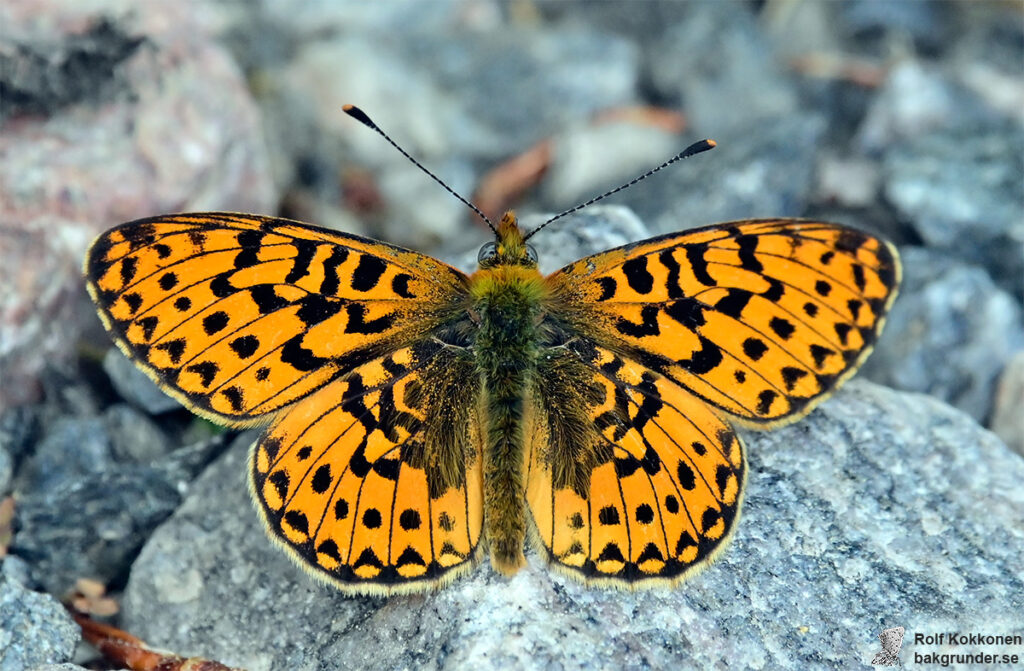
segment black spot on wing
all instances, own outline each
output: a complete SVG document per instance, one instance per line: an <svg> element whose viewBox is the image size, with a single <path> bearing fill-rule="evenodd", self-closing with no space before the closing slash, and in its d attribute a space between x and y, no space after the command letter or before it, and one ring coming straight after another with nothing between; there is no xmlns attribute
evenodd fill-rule
<svg viewBox="0 0 1024 671"><path fill-rule="evenodd" d="M653 287L654 278L647 269L647 256L640 256L628 260L622 265L622 269L628 283L631 288L638 293L643 294L650 293Z"/></svg>
<svg viewBox="0 0 1024 671"><path fill-rule="evenodd" d="M342 308L342 302L336 299L332 299L318 294L309 294L301 299L299 303L299 308L295 315L308 327L313 326L322 322L339 313Z"/></svg>
<svg viewBox="0 0 1024 671"><path fill-rule="evenodd" d="M666 284L669 299L680 299L685 296L680 284L680 273L681 269L674 256L672 248L661 251L658 257L663 266L667 267L668 273Z"/></svg>
<svg viewBox="0 0 1024 671"><path fill-rule="evenodd" d="M763 266L756 256L756 252L758 244L758 237L751 235L741 235L736 238L739 249L738 255L740 262L742 268L751 272L762 273L764 269Z"/></svg>
<svg viewBox="0 0 1024 671"><path fill-rule="evenodd" d="M312 351L306 348L302 344L304 334L298 334L285 342L281 347L280 356L281 361L300 371L307 372L315 370L322 367L327 363L327 359L315 356Z"/></svg>
<svg viewBox="0 0 1024 671"><path fill-rule="evenodd" d="M744 309L753 295L750 291L738 288L730 288L725 296L718 301L714 307L720 312L736 319L740 319Z"/></svg>
<svg viewBox="0 0 1024 671"><path fill-rule="evenodd" d="M392 289L399 297L410 299L415 298L415 295L409 290L409 283L413 278L409 274L401 273L396 275L392 281Z"/></svg>
<svg viewBox="0 0 1024 671"><path fill-rule="evenodd" d="M748 337L742 344L743 350L747 357L754 361L758 361L767 351L768 347L761 339L754 337Z"/></svg>
<svg viewBox="0 0 1024 671"><path fill-rule="evenodd" d="M763 390L758 397L758 404L756 410L758 414L765 415L769 413L773 402L779 396L774 390Z"/></svg>
<svg viewBox="0 0 1024 671"><path fill-rule="evenodd" d="M395 317L393 313L387 313L377 318L366 321L366 310L365 306L359 303L349 303L345 305L348 318L345 328L345 333L370 334L377 334L385 331L392 327Z"/></svg>
<svg viewBox="0 0 1024 671"><path fill-rule="evenodd" d="M852 267L852 271L854 283L862 294L866 288L866 278L864 268L861 264L854 264Z"/></svg>
<svg viewBox="0 0 1024 671"><path fill-rule="evenodd" d="M219 371L220 370L218 364L212 361L203 361L189 366L184 370L199 375L203 387L208 388Z"/></svg>
<svg viewBox="0 0 1024 671"><path fill-rule="evenodd" d="M698 334L698 337L701 344L701 349L693 353L689 359L683 359L676 361L680 366L697 376L709 372L719 365L723 359L721 349L711 341L704 337Z"/></svg>
<svg viewBox="0 0 1024 671"><path fill-rule="evenodd" d="M605 301L611 298L615 295L617 288L617 283L615 279L610 277L600 277L595 280L601 290L601 295L595 300L600 301Z"/></svg>
<svg viewBox="0 0 1024 671"><path fill-rule="evenodd" d="M251 357L258 349L260 344L258 338L253 335L244 335L233 340L229 343L229 347L237 354L239 358L244 359Z"/></svg>
<svg viewBox="0 0 1024 671"><path fill-rule="evenodd" d="M694 330L707 323L703 313L704 306L700 301L690 298L684 298L667 304L664 308L665 313L670 317L688 329Z"/></svg>
<svg viewBox="0 0 1024 671"><path fill-rule="evenodd" d="M121 280L124 285L128 285L134 277L137 271L137 257L129 257L121 260L120 273Z"/></svg>
<svg viewBox="0 0 1024 671"><path fill-rule="evenodd" d="M792 391L799 380L809 374L803 369L790 366L784 366L781 370L785 386L787 391Z"/></svg>
<svg viewBox="0 0 1024 671"><path fill-rule="evenodd" d="M368 291L376 287L380 279L387 267L386 263L380 259L371 255L363 254L360 258L351 280L351 288L358 291Z"/></svg>
<svg viewBox="0 0 1024 671"><path fill-rule="evenodd" d="M685 247L688 261L695 279L706 286L714 286L718 283L708 274L708 264L704 258L704 255L707 250L707 243L688 245Z"/></svg>
<svg viewBox="0 0 1024 671"><path fill-rule="evenodd" d="M168 272L162 275L158 281L159 286L165 291L169 291L175 287L178 283L178 278L176 274L172 272Z"/></svg>
<svg viewBox="0 0 1024 671"><path fill-rule="evenodd" d="M294 258L292 267L283 282L290 284L294 284L309 273L310 265L317 251L317 245L314 241L299 239L295 239L292 243L296 248L297 252Z"/></svg>
<svg viewBox="0 0 1024 671"><path fill-rule="evenodd" d="M329 489L332 482L331 468L329 464L323 464L315 471L311 481L311 486L314 492L318 494L323 494Z"/></svg>
<svg viewBox="0 0 1024 671"><path fill-rule="evenodd" d="M128 306L131 314L136 313L141 306L143 300L140 294L132 292L123 295L122 298Z"/></svg>
<svg viewBox="0 0 1024 671"><path fill-rule="evenodd" d="M795 330L795 326L791 322L784 318L778 317L774 317L769 321L769 326L774 333L784 340L788 340L793 334Z"/></svg>
<svg viewBox="0 0 1024 671"><path fill-rule="evenodd" d="M348 250L342 247L334 246L330 255L323 263L324 278L319 291L322 295L331 296L336 295L340 286L340 281L338 276L337 269L349 256Z"/></svg>
<svg viewBox="0 0 1024 671"><path fill-rule="evenodd" d="M229 322L229 317L227 313L223 311L218 311L205 316L202 321L202 325L204 332L208 335L212 335L224 329Z"/></svg>
<svg viewBox="0 0 1024 671"><path fill-rule="evenodd" d="M657 319L659 308L653 305L645 305L641 310L641 323L636 323L620 317L616 324L616 329L621 333L628 336L639 338L660 334L660 329Z"/></svg>

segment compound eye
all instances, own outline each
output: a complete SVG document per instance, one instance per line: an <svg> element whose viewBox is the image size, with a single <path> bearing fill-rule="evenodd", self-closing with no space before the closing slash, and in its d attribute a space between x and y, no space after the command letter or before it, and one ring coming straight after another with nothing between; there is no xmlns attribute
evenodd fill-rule
<svg viewBox="0 0 1024 671"><path fill-rule="evenodd" d="M495 242L486 242L480 249L478 255L478 263L482 263L485 261L493 259L497 256L497 246Z"/></svg>
<svg viewBox="0 0 1024 671"><path fill-rule="evenodd" d="M537 252L533 246L528 243L526 245L526 256L532 263L536 264L538 261L538 256Z"/></svg>

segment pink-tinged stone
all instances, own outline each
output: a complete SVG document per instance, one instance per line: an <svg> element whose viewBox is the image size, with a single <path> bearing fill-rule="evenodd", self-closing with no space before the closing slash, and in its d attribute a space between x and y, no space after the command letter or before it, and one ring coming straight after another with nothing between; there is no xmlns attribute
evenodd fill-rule
<svg viewBox="0 0 1024 671"><path fill-rule="evenodd" d="M167 212L211 209L274 212L279 197L271 176L259 115L236 64L183 6L174 3L18 1L1 5L0 80L9 94L0 105L0 392L0 408L27 402L39 395L37 375L44 365L69 361L82 332L95 331L97 320L87 303L80 268L88 244L97 233L124 221Z"/></svg>

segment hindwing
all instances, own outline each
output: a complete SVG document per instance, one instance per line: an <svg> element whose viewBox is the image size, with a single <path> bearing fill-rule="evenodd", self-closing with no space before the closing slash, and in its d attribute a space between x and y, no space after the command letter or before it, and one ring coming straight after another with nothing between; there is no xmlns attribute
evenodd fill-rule
<svg viewBox="0 0 1024 671"><path fill-rule="evenodd" d="M269 530L302 565L347 592L379 595L424 590L444 583L470 568L478 560L483 521L482 431L475 403L479 392L465 362L438 343L426 341L360 366L280 414L253 449L250 471L254 499Z"/></svg>
<svg viewBox="0 0 1024 671"><path fill-rule="evenodd" d="M733 431L713 410L672 381L634 362L578 338L566 345L572 361L563 368L574 373L571 378L549 378L541 384L558 389L558 397L534 396L526 434L527 500L542 555L581 580L628 588L681 581L708 564L726 543L738 519L745 480L743 445ZM580 449L571 456L559 447L559 435L566 431L564 407L581 408L592 430L579 437ZM586 472L566 475L565 471L575 463Z"/></svg>

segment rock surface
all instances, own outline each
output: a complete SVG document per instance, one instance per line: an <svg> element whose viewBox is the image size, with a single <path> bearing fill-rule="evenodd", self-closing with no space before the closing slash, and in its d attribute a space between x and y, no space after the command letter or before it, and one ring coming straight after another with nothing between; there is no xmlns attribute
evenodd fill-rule
<svg viewBox="0 0 1024 671"><path fill-rule="evenodd" d="M27 577L27 567L18 567L22 560L15 558L6 558L0 566L0 671L22 671L44 664L65 662L69 660L80 637L79 629L57 600L53 596L32 591L22 581Z"/></svg>
<svg viewBox="0 0 1024 671"><path fill-rule="evenodd" d="M235 63L192 18L186 7L172 4L109 2L73 3L45 0L37 2L4 3L0 8L0 88L5 91L0 109L0 221L5 229L0 238L0 262L6 279L0 286L0 405L23 403L40 395L38 376L45 363L69 359L81 334L95 325L85 305L80 261L94 234L124 221L170 211L214 209L273 210L277 201L257 113Z"/></svg>
<svg viewBox="0 0 1024 671"><path fill-rule="evenodd" d="M968 631L983 621L986 632L1013 632L1024 604L1024 586L1018 570L1024 557L1024 539L1007 531L1024 515L1024 462L966 416L926 396L894 392L865 382L854 382L802 422L768 433L745 433L751 470L745 508L733 544L713 566L677 590L630 593L589 589L548 570L531 554L529 567L507 580L485 564L438 593L386 599L345 597L311 579L266 538L246 493L246 452L253 435L243 437L199 479L179 511L155 533L135 564L125 595L124 625L150 643L261 671L274 668L331 669L343 658L349 668L627 668L709 667L846 668L870 661L881 628L898 624L914 631Z"/></svg>
<svg viewBox="0 0 1024 671"><path fill-rule="evenodd" d="M996 380L1016 351L1024 350L1024 320L1021 309L1013 296L995 284L984 268L957 260L949 255L918 247L904 247L901 253L905 276L898 297L874 352L864 365L863 374L876 381L903 390L929 393L963 410L980 422L986 421L991 411Z"/></svg>

